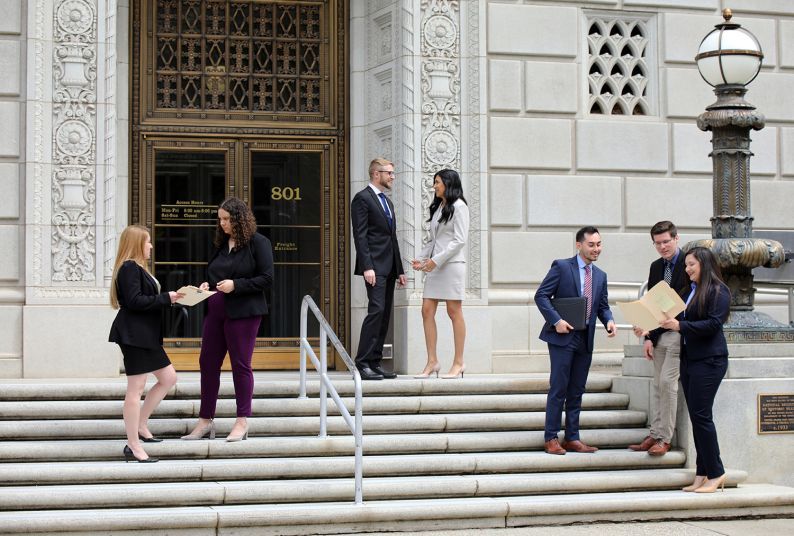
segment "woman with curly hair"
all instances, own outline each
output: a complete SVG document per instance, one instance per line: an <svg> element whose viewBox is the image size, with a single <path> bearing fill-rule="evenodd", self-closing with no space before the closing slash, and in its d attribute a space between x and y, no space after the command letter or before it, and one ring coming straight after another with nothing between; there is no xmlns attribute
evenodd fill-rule
<svg viewBox="0 0 794 536"><path fill-rule="evenodd" d="M247 419L251 414L254 380L251 364L255 342L262 316L268 312L265 291L271 287L273 276L273 256L270 240L256 232L256 221L249 207L239 198L227 198L218 207L218 222L214 244L216 248L208 263L208 281L201 284L202 289L219 291L208 299L208 312L204 320L199 361L201 377L201 403L198 423L191 433L181 438L191 440L215 437L214 419L220 383L221 367L227 351L230 357L237 409L237 418L226 442L246 440L248 433Z"/></svg>

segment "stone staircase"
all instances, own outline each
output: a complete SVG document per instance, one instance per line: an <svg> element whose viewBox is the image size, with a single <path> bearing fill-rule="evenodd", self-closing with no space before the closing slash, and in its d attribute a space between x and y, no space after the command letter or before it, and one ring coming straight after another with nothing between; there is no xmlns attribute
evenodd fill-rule
<svg viewBox="0 0 794 536"><path fill-rule="evenodd" d="M161 405L150 424L151 432L168 440L146 446L148 454L163 458L158 464L123 463L121 451L125 443L121 413L124 379L86 382L6 381L0 384L0 533L108 534L300 534L497 527L603 521L794 515L794 489L762 484L743 484L745 472L730 469L727 492L708 495L687 494L678 489L692 480L684 452L675 449L660 459L629 451L625 446L646 436L645 413L628 409L629 396L610 392L612 376L591 373L581 418L583 439L602 448L596 455L549 456L542 452L546 375L502 376L473 376L458 380L398 380L364 383L364 505L353 505L353 440L330 399L329 438L319 439L319 383L309 381L309 400L298 400L296 374L258 374L249 440L238 443L223 442L234 421L233 389L228 377L223 380L216 422L220 439L188 442L175 439L191 429L199 409L199 386L196 374L181 374L177 387ZM339 373L339 390L352 412L352 383Z"/></svg>

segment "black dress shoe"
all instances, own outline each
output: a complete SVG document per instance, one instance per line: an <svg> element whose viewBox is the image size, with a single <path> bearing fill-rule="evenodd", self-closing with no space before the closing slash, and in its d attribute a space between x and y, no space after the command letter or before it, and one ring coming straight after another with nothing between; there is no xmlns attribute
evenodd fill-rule
<svg viewBox="0 0 794 536"><path fill-rule="evenodd" d="M383 380L384 376L376 372L369 367L363 366L365 367L359 367L360 377L361 375L362 380Z"/></svg>
<svg viewBox="0 0 794 536"><path fill-rule="evenodd" d="M378 365L369 367L374 371L374 372L383 376L383 378L388 379L393 379L397 377L397 374L393 372L389 372L384 370Z"/></svg>
<svg viewBox="0 0 794 536"><path fill-rule="evenodd" d="M163 441L163 440L154 436L149 437L145 437L139 434L139 440L145 443L158 443Z"/></svg>

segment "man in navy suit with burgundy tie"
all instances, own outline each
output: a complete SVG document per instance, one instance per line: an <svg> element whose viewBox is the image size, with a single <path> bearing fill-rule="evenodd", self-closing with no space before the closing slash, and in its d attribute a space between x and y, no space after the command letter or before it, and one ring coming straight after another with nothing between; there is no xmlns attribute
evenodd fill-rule
<svg viewBox="0 0 794 536"><path fill-rule="evenodd" d="M395 177L393 163L378 157L369 164L369 185L354 196L351 205L351 218L356 251L355 274L364 276L368 300L368 312L362 324L358 350L355 361L363 380L379 380L385 378L395 378L396 374L383 370L380 365L384 341L388 330L396 281L403 287L406 282L396 231L396 222L393 205L384 192L391 189Z"/></svg>
<svg viewBox="0 0 794 536"><path fill-rule="evenodd" d="M544 448L547 453L561 455L569 451L584 453L596 452L597 448L586 445L579 438L579 417L583 395L592 358L596 319L600 320L607 330L609 338L615 336L616 328L608 302L606 274L592 263L599 258L602 247L600 234L597 228L589 226L580 229L576 234L577 255L572 258L555 260L535 294L535 303L546 321L541 331L539 338L548 344L551 365L549 394L547 398L544 441ZM552 298L579 297L586 297L586 330L574 330L572 325L560 316L551 303ZM565 440L560 444L558 436L560 430L563 407L565 411Z"/></svg>

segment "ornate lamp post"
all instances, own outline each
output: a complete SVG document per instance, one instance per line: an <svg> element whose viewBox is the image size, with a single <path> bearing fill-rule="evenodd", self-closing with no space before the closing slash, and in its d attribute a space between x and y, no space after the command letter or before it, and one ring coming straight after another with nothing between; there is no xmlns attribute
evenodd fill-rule
<svg viewBox="0 0 794 536"><path fill-rule="evenodd" d="M713 196L712 239L690 242L687 247L698 245L710 248L717 255L724 277L732 292L731 316L726 325L729 339L734 342L772 340L789 340L791 333L781 339L779 330L786 327L764 314L753 311L754 294L752 269L761 266L772 268L780 267L785 262L785 253L781 244L771 240L753 238L750 193L750 131L764 128L765 117L743 98L747 91L746 87L759 73L763 58L760 44L753 34L730 20L732 16L731 9L724 9L723 14L724 20L702 40L696 59L699 71L704 80L713 86L717 98L696 121L702 131L712 130Z"/></svg>

